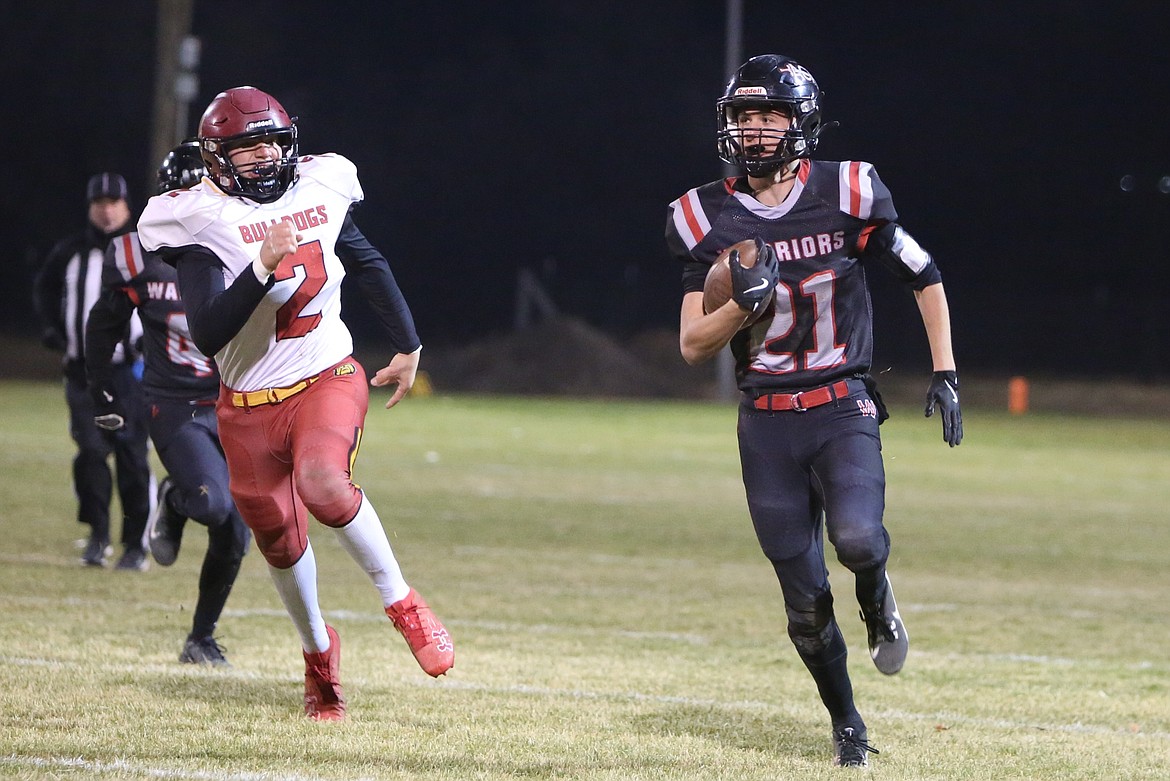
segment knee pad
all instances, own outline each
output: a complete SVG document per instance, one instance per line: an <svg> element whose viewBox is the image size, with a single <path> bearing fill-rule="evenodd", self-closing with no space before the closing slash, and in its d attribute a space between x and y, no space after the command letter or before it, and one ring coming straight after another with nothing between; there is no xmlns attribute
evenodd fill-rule
<svg viewBox="0 0 1170 781"><path fill-rule="evenodd" d="M194 496L184 497L187 510L191 519L210 528L217 527L227 522L234 511L234 506L229 496L219 491L211 490L206 493L199 492Z"/></svg>
<svg viewBox="0 0 1170 781"><path fill-rule="evenodd" d="M834 629L833 597L831 593L826 591L815 598L811 605L803 606L785 605L788 618L788 634L799 653L805 657L814 656L827 648L832 640Z"/></svg>
<svg viewBox="0 0 1170 781"><path fill-rule="evenodd" d="M292 566L299 560L306 550L306 541L296 536L295 529L285 530L254 531L258 548L268 564L278 569L286 569Z"/></svg>
<svg viewBox="0 0 1170 781"><path fill-rule="evenodd" d="M269 564L279 569L287 569L300 559L307 547L308 541L304 528L305 522L293 516L291 510L287 515L273 498L233 494L241 516L248 519L248 526L254 536L259 550Z"/></svg>
<svg viewBox="0 0 1170 781"><path fill-rule="evenodd" d="M835 541L836 556L839 562L853 573L871 569L883 565L888 557L890 546L888 533L882 526L871 533L854 537L844 537Z"/></svg>
<svg viewBox="0 0 1170 781"><path fill-rule="evenodd" d="M297 468L295 478L297 490L301 500L315 518L327 526L340 527L351 521L356 514L361 502L361 493L352 482L348 474L330 465L308 464Z"/></svg>

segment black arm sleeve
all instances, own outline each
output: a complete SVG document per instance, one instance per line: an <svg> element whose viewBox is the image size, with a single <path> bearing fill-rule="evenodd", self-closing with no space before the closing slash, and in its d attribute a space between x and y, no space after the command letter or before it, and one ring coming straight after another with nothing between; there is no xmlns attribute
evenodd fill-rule
<svg viewBox="0 0 1170 781"><path fill-rule="evenodd" d="M250 268L244 269L229 287L225 288L222 263L216 255L205 248L189 246L161 253L165 260L175 266L178 272L180 295L184 302L189 329L197 348L206 356L214 356L241 330L274 281L270 276L267 284L259 282Z"/></svg>
<svg viewBox="0 0 1170 781"><path fill-rule="evenodd" d="M862 250L863 258L875 260L893 273L896 277L910 286L913 290L920 291L926 287L941 282L941 275L931 255L927 252L907 233L895 222L886 222L868 233L868 237Z"/></svg>
<svg viewBox="0 0 1170 781"><path fill-rule="evenodd" d="M91 393L110 388L112 384L112 358L118 343L128 336L130 323L135 307L123 287L104 285L101 294L90 310L87 319L85 337L86 374Z"/></svg>
<svg viewBox="0 0 1170 781"><path fill-rule="evenodd" d="M390 335L391 346L399 353L412 353L421 345L410 310L385 257L367 240L354 223L351 214L347 214L336 245L336 251L347 272L356 278L362 291Z"/></svg>

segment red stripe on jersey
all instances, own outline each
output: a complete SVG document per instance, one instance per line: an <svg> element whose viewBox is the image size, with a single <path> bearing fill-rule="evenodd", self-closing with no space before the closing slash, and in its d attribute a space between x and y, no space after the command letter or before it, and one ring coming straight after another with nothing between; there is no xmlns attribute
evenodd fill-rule
<svg viewBox="0 0 1170 781"><path fill-rule="evenodd" d="M736 190L735 185L737 181L738 177L728 177L723 180L725 190L729 195L734 193Z"/></svg>
<svg viewBox="0 0 1170 781"><path fill-rule="evenodd" d="M704 234L696 218L692 207L690 203L691 194L687 193L680 200L686 222L691 231L693 239L697 243L702 240Z"/></svg>
<svg viewBox="0 0 1170 781"><path fill-rule="evenodd" d="M140 306L142 302L138 292L133 288L128 286L123 289L129 299L133 302L135 306Z"/></svg>
<svg viewBox="0 0 1170 781"><path fill-rule="evenodd" d="M879 227L885 223L869 223L861 230L857 243L857 250L860 252L864 252L870 235Z"/></svg>
<svg viewBox="0 0 1170 781"><path fill-rule="evenodd" d="M853 216L860 217L861 200L860 183L860 162L851 162L849 169L850 205L850 212Z"/></svg>
<svg viewBox="0 0 1170 781"><path fill-rule="evenodd" d="M806 159L801 159L797 175L798 179L802 184L806 185L811 168L810 160Z"/></svg>
<svg viewBox="0 0 1170 781"><path fill-rule="evenodd" d="M123 234L121 238L123 253L125 257L128 270L131 277L137 276L142 271L137 262L134 243L131 239L129 234Z"/></svg>

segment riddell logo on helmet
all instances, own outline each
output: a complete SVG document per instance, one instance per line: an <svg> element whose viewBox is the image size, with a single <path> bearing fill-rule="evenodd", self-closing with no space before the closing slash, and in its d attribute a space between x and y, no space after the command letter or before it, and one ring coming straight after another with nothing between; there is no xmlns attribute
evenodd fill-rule
<svg viewBox="0 0 1170 781"><path fill-rule="evenodd" d="M258 120L247 123L246 128L247 131L252 131L258 129L272 127L276 124L274 120L270 118Z"/></svg>
<svg viewBox="0 0 1170 781"><path fill-rule="evenodd" d="M767 91L765 87L757 86L752 87L746 86L736 88L735 94L736 96L743 95L766 95Z"/></svg>

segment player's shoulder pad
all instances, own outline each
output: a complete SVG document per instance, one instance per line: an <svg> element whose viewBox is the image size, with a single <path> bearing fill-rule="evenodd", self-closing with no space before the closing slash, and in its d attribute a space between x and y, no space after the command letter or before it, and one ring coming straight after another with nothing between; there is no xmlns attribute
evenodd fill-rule
<svg viewBox="0 0 1170 781"><path fill-rule="evenodd" d="M667 227L668 241L676 237L689 252L707 236L726 202L732 197L731 180L717 180L689 190L669 204L669 215Z"/></svg>
<svg viewBox="0 0 1170 781"><path fill-rule="evenodd" d="M115 269L123 281L128 282L143 273L146 268L145 254L137 233L132 231L113 238L107 250L105 263Z"/></svg>
<svg viewBox="0 0 1170 781"><path fill-rule="evenodd" d="M835 176L838 207L840 211L867 222L876 221L892 221L898 219L889 191L881 180L872 164L864 161L842 161L838 162L818 161L813 170L821 176L831 174Z"/></svg>
<svg viewBox="0 0 1170 781"><path fill-rule="evenodd" d="M139 240L146 251L153 252L163 247L181 247L197 243L194 237L208 225L215 221L230 198L205 178L200 184L185 190L175 190L149 198L137 224Z"/></svg>
<svg viewBox="0 0 1170 781"><path fill-rule="evenodd" d="M298 173L301 178L312 180L321 185L330 189L355 203L362 200L364 196L357 174L356 165L347 158L336 153L322 153L324 154L302 156L298 161Z"/></svg>

